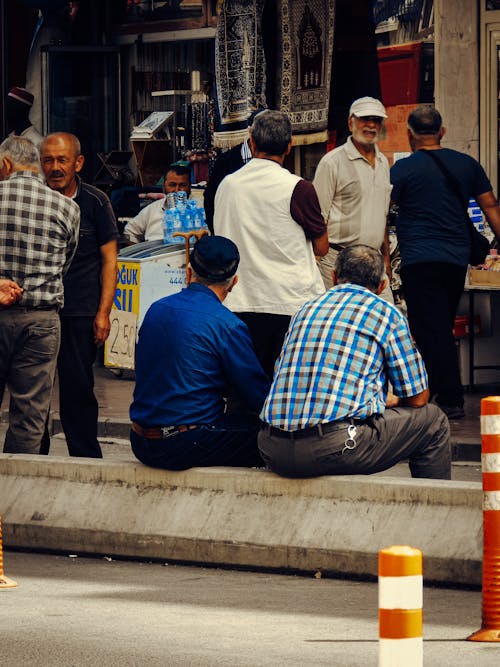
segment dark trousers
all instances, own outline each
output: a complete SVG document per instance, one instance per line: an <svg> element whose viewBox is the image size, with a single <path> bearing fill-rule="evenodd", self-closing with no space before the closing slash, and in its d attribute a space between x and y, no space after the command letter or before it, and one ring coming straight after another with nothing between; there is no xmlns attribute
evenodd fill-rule
<svg viewBox="0 0 500 667"><path fill-rule="evenodd" d="M263 369L271 380L273 379L274 367L275 363L281 352L282 345L291 320L291 316L265 313L243 312L235 314L248 326L256 354L261 364Z"/></svg>
<svg viewBox="0 0 500 667"><path fill-rule="evenodd" d="M194 467L224 466L259 467L264 465L257 448L257 440L260 424L258 419L249 415L238 415L233 413L224 417L215 425L200 426L196 429L174 434L164 439L147 439L130 430L130 438L133 452L137 459L148 466L171 470L182 470Z"/></svg>
<svg viewBox="0 0 500 667"><path fill-rule="evenodd" d="M98 403L94 393L94 384L93 367L97 349L94 342L93 317L61 317L61 344L57 364L59 387L59 407L61 422L66 439L70 456L102 458L102 452L97 437ZM42 444L41 453L48 453L50 440L46 431Z"/></svg>
<svg viewBox="0 0 500 667"><path fill-rule="evenodd" d="M421 263L401 267L401 276L404 295L407 306L410 329L424 360L429 378L430 395L434 395L439 405L463 407L463 395L457 351L452 331L460 298L463 292L466 272L466 268L457 265L442 263Z"/></svg>
<svg viewBox="0 0 500 667"><path fill-rule="evenodd" d="M322 436L317 433L307 437L294 440L274 435L265 425L260 432L258 442L262 457L270 469L284 477L308 477L326 475L370 474L386 470L402 460L408 459L412 477L421 478L451 479L451 460L449 423L447 417L437 406L429 404L421 408L394 408L386 410L383 415L375 416L363 424L356 425L355 435L346 448L348 423Z"/></svg>

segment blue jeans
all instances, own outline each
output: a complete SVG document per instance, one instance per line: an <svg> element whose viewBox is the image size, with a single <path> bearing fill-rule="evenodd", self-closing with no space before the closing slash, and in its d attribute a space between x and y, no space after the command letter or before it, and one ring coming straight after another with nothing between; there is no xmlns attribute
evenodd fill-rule
<svg viewBox="0 0 500 667"><path fill-rule="evenodd" d="M6 386L10 393L9 416L9 425L4 444L4 453L39 453L40 444L49 410L60 340L60 322L57 310L40 310L14 306L0 310L0 403Z"/></svg>
<svg viewBox="0 0 500 667"><path fill-rule="evenodd" d="M153 467L172 470L182 470L194 467L223 466L264 467L264 465L257 448L257 439L260 423L256 417L231 413L220 420L214 425L202 425L195 429L172 435L164 439L145 439L131 430L130 437L133 452L137 459L146 465Z"/></svg>

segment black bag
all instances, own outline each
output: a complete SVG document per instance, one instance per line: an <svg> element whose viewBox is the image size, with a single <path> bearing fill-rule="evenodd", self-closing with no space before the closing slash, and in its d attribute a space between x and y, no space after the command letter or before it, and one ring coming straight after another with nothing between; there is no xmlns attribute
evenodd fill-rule
<svg viewBox="0 0 500 667"><path fill-rule="evenodd" d="M469 263L472 267L483 263L490 250L490 244L487 238L477 230L469 216L467 208L463 200L459 184L456 179L438 157L435 150L430 150L420 149L420 152L426 154L434 161L436 165L441 171L447 180L457 198L459 199L460 205L465 215L467 221L466 224L469 231L471 244L470 248Z"/></svg>

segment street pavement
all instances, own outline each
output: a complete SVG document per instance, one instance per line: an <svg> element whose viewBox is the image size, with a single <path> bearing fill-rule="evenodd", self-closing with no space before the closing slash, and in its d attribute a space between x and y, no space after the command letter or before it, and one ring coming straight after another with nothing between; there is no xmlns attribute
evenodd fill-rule
<svg viewBox="0 0 500 667"><path fill-rule="evenodd" d="M4 573L19 584L17 588L0 590L0 666L5 667L344 667L376 667L378 658L377 583L368 582L190 567L164 563L117 561L110 558L89 558L4 551ZM477 591L424 587L424 665L430 667L497 667L500 663L500 644L467 642L465 638L481 626L481 594Z"/></svg>

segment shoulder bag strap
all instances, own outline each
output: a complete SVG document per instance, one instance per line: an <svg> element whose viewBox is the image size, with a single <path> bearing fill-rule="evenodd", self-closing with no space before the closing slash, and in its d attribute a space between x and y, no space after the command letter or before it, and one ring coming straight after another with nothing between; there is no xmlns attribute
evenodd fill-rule
<svg viewBox="0 0 500 667"><path fill-rule="evenodd" d="M419 149L420 152L429 156L444 175L449 185L459 201L462 209L466 217L468 230L471 237L472 238L475 229L468 213L468 208L463 199L463 196L459 184L457 180L436 154L437 150L431 150Z"/></svg>

